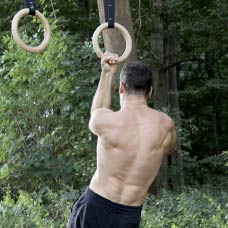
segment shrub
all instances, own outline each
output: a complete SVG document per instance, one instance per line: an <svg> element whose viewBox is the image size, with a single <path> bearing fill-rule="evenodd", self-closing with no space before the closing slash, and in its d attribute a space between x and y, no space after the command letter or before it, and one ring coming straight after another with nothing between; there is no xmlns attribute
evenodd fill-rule
<svg viewBox="0 0 228 228"><path fill-rule="evenodd" d="M142 214L141 228L197 228L227 228L228 220L227 212L228 204L227 205L228 194L225 189L221 189L210 186L205 186L200 189L186 189L180 194L176 193L166 192L156 196L148 196L143 209ZM17 195L13 195L8 190L0 203L0 227L13 227L18 228L25 227L49 228L56 227L61 228L65 227L69 216L71 205L79 193L79 191L75 191L65 185L65 190L55 193L48 188L44 188L37 193L29 194L23 191L19 191Z"/></svg>
<svg viewBox="0 0 228 228"><path fill-rule="evenodd" d="M154 197L152 196L148 197L146 204L142 213L142 217L141 228L186 228L184 227L193 228L199 227L204 228L223 228L227 227L228 221L227 211L228 203L227 205L228 194L222 189L220 190L215 188L209 187L201 189L188 189L180 194L167 192L163 192L161 195Z"/></svg>
<svg viewBox="0 0 228 228"><path fill-rule="evenodd" d="M65 192L55 193L48 189L44 189L38 193L29 194L23 191L18 191L18 195L15 200L9 191L6 193L3 199L0 203L0 227L9 227L22 228L20 227L29 228L33 227L42 228L52 228L57 227L59 228L66 227L67 220L69 216L70 210L71 205L77 195L75 191L70 190Z"/></svg>

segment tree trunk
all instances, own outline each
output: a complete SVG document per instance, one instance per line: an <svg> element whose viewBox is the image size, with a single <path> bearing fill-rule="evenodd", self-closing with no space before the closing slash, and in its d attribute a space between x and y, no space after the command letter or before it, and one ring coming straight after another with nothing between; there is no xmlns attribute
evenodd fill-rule
<svg viewBox="0 0 228 228"><path fill-rule="evenodd" d="M174 67L170 68L166 71L168 92L168 101L170 109L170 112L171 116L174 120L177 128L180 128L181 122L180 110L177 83L177 70L175 65ZM170 175L172 188L176 190L180 190L180 188L184 183L183 166L181 148L181 144L180 137L177 137L177 150L171 156L171 177ZM166 66L170 66L176 62L177 47L176 30L175 24L172 23L168 25L168 31L169 35L167 41L166 62Z"/></svg>
<svg viewBox="0 0 228 228"><path fill-rule="evenodd" d="M216 155L219 155L219 150L220 152L219 145L218 129L219 117L218 102L218 96L219 95L215 94L214 99L214 105L213 109L212 118L213 125L214 135L216 150Z"/></svg>
<svg viewBox="0 0 228 228"><path fill-rule="evenodd" d="M212 117L212 121L214 133L215 146L216 154L218 155L220 150L219 141L219 133L221 128L220 126L219 107L219 103L217 91L215 90L216 91L212 91L213 97L213 104ZM216 70L216 61L213 52L206 51L205 56L206 65L205 63L206 70L209 80L217 79L219 78L218 73Z"/></svg>
<svg viewBox="0 0 228 228"><path fill-rule="evenodd" d="M176 125L179 126L181 121L178 95L177 82L177 70L175 65L170 68L166 68L176 63L177 44L176 33L176 29L174 24L167 21L171 20L166 20L163 13L163 19L161 19L160 15L155 14L153 17L153 29L151 46L155 64L153 64L154 88L154 103L155 109L168 112L175 121ZM184 184L183 167L181 152L181 146L180 137L177 137L177 149L176 153L164 158L161 166L160 171L152 187L152 191L159 192L163 189L167 189L168 185L174 189L179 191L180 186ZM153 0L153 5L155 9L155 12L162 12L162 0ZM169 164L171 168L168 176L168 168ZM164 36L165 32L168 36ZM167 15L167 18L171 17ZM166 71L163 69L167 69Z"/></svg>
<svg viewBox="0 0 228 228"><path fill-rule="evenodd" d="M151 39L151 51L154 58L153 68L154 88L154 105L155 109L162 110L167 107L168 103L167 90L167 81L165 73L163 69L164 67L164 45L163 28L163 24L160 16L155 14L153 17L153 31ZM167 171L168 167L168 160L166 155L163 160L160 170L151 188L152 192L159 193L163 189L167 189L168 185ZM156 12L160 12L162 5L161 0L154 0L153 3Z"/></svg>
<svg viewBox="0 0 228 228"><path fill-rule="evenodd" d="M77 0L78 7L82 10L81 11L82 14L87 16L88 18L89 14L89 10L90 8L89 4L89 0Z"/></svg>
<svg viewBox="0 0 228 228"><path fill-rule="evenodd" d="M115 22L116 22L122 25L127 29L130 34L132 38L133 44L133 48L130 56L127 61L134 60L138 59L137 58L136 47L134 35L133 30L133 26L130 8L130 5L129 0L116 0ZM107 29L103 31L103 36L104 40L105 50L120 55L124 52L125 48L125 40L120 32L115 29ZM97 0L98 6L99 11L100 23L104 23L105 22L104 11L104 1L102 0Z"/></svg>

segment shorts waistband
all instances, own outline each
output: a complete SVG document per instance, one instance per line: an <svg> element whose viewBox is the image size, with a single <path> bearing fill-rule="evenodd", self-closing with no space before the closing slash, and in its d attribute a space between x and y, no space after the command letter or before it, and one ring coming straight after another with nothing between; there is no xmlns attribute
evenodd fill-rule
<svg viewBox="0 0 228 228"><path fill-rule="evenodd" d="M120 211L133 212L137 213L141 213L142 207L144 206L132 206L120 204L112 201L98 194L93 191L88 187L85 192L85 197L89 199L93 200L104 205L109 206L116 209Z"/></svg>

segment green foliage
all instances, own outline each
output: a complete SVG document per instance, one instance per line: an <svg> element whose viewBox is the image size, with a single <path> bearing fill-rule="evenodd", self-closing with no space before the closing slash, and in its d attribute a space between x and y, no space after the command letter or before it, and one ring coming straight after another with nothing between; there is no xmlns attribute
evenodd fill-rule
<svg viewBox="0 0 228 228"><path fill-rule="evenodd" d="M226 51L227 35L227 14L227 4L225 0L217 1L206 1L188 0L184 1L176 0L170 1L162 1L162 10L158 10L153 5L153 1L140 1L140 8L139 1L131 1L133 19L139 59L153 66L157 66L159 61L151 50L151 42L154 31L154 17L161 19L163 26L159 32L164 36L164 44L169 37L171 33L168 29L169 24L175 28L178 46L175 65L178 69L178 80L179 98L183 121L182 128L189 132L188 140L191 145L191 149L189 155L193 158L197 157L201 159L219 152L227 150L228 114L226 109L228 96L227 57ZM164 60L168 56L164 52ZM161 66L163 69L168 66Z"/></svg>
<svg viewBox="0 0 228 228"><path fill-rule="evenodd" d="M213 187L209 185L199 189L186 189L180 194L165 192L156 196L148 196L142 212L142 217L141 228L166 228L175 227L177 228L194 227L209 228L207 227L226 228L228 221L227 212L227 201L228 195L226 189L221 188L221 186ZM52 227L65 227L69 216L71 206L78 193L66 187L64 192L61 191L56 193L47 188L43 188L43 190L36 193L30 194L20 190L16 195L12 195L9 191L4 195L3 199L0 203L0 227L37 227L41 228Z"/></svg>
<svg viewBox="0 0 228 228"><path fill-rule="evenodd" d="M23 191L18 191L18 196L14 197L8 191L5 195L3 199L0 203L0 226L5 228L10 227L19 227L17 228L26 227L36 227L43 228L50 227L48 228L61 227L66 227L67 220L69 216L70 212L70 208L72 204L74 198L77 194L72 191L70 191L63 193L60 192L59 194L53 192L48 189L43 189L42 192L36 193L30 195Z"/></svg>
<svg viewBox="0 0 228 228"><path fill-rule="evenodd" d="M2 166L0 170L0 179L7 177L9 174L9 168L7 164L6 164Z"/></svg>
<svg viewBox="0 0 228 228"><path fill-rule="evenodd" d="M95 159L96 139L88 130L88 124L91 102L99 77L99 61L93 52L90 40L93 31L99 23L96 0L92 0L87 8L82 1L53 1L53 6L48 0L40 0L38 6L51 23L52 37L50 45L44 53L36 55L23 52L14 42L10 34L10 23L15 13L22 8L22 1L2 0L0 4L0 40L1 44L0 51L0 200L0 227L65 227L71 203L77 194L70 190L68 186L79 189L88 184L96 165ZM177 62L179 77L179 90L182 119L177 127L181 142L185 180L186 185L208 182L215 186L222 182L221 188L225 188L227 180L227 142L228 116L227 107L228 89L226 43L227 43L225 10L227 6L225 0L215 1L181 0L163 1L163 10L157 11L153 6L151 1L141 1L141 9L138 0L133 0L131 6L139 60L153 66L159 63L151 51L151 36L154 31L152 14L161 18L165 25L164 40L170 36L166 26L174 22L176 28L178 45ZM156 227L214 227L225 228L227 224L226 210L227 192L211 188L200 190L193 189L187 190L179 195L167 193L154 197L148 198L143 214L142 228ZM27 44L37 45L42 39L42 28L35 19L30 20L26 18L20 26L20 34ZM118 97L114 95L114 106L118 107Z"/></svg>
<svg viewBox="0 0 228 228"><path fill-rule="evenodd" d="M223 228L227 227L228 222L227 211L227 201L228 195L226 189L218 189L207 186L201 189L187 189L180 194L176 194L165 192L158 196L154 197L152 196L148 197L147 201L142 214L142 219L141 228L186 228L184 227L193 228L197 227L206 228L211 227L219 228Z"/></svg>
<svg viewBox="0 0 228 228"><path fill-rule="evenodd" d="M227 149L227 122L222 120L227 119L227 112L224 106L227 100L227 92L228 84L226 60L225 47L227 40L225 25L226 24L225 13L227 5L224 1L210 1L210 3L203 1L195 1L189 0L187 1L173 1L169 5L167 1L167 12L175 10L176 16L171 18L177 23L177 28L179 48L178 52L180 80L179 88L180 92L180 102L184 114L183 118L191 119L191 125L185 125L190 133L190 139L192 143L192 150L191 157L196 156L201 159ZM196 128L191 129L192 125Z"/></svg>
<svg viewBox="0 0 228 228"><path fill-rule="evenodd" d="M0 111L0 119L5 120L0 123L0 137L3 143L0 146L0 157L1 177L7 178L0 183L4 185L4 181L8 181L15 188L28 189L33 190L47 185L57 188L61 182L72 183L76 186L81 186L87 184L92 172L94 171L95 147L94 139L89 131L87 126L90 110L90 105L91 99L98 76L98 69L97 64L93 61L94 57L90 41L86 42L82 45L75 37L69 35L67 36L62 32L57 30L55 21L51 23L52 33L52 39L47 51L42 54L34 55L25 52L18 48L9 36L4 36L4 43L9 49L5 50L1 58L3 65L0 72L0 90L1 96ZM26 34L22 38L27 41ZM21 178L25 179L21 184Z"/></svg>
<svg viewBox="0 0 228 228"><path fill-rule="evenodd" d="M228 156L227 151L224 152L218 155L208 157L195 162L190 166L186 167L186 184L191 185L189 184L193 185L193 183L203 184L208 183L216 185L219 184L222 186L226 186L228 182L227 181L227 177L228 173L227 169L228 163Z"/></svg>

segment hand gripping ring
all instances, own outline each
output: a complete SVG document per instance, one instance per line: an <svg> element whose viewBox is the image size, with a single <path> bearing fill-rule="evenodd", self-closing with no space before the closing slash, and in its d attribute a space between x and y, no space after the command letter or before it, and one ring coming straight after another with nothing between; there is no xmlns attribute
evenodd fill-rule
<svg viewBox="0 0 228 228"><path fill-rule="evenodd" d="M26 8L21 10L14 16L12 23L12 28L11 26L12 32L12 34L15 41L21 48L28 52L35 53L39 53L43 51L48 45L50 40L51 34L50 27L48 22L46 18L40 12L36 10L35 12L35 16L39 19L40 19L44 27L44 38L42 42L39 46L35 47L31 47L25 44L22 40L19 35L18 28L19 22L22 17L29 14L29 10L30 9Z"/></svg>
<svg viewBox="0 0 228 228"><path fill-rule="evenodd" d="M118 29L121 32L125 39L126 43L126 48L122 56L119 57L117 61L120 63L121 62L125 61L129 56L132 50L132 40L130 35L128 31L121 25L117 23L116 22L114 27ZM104 23L100 25L95 31L92 38L93 46L95 52L99 58L103 58L104 56L104 54L100 48L98 42L98 38L100 34L104 29L108 28L108 23Z"/></svg>

